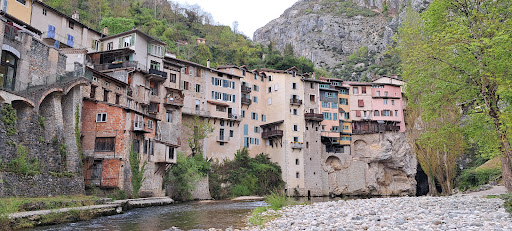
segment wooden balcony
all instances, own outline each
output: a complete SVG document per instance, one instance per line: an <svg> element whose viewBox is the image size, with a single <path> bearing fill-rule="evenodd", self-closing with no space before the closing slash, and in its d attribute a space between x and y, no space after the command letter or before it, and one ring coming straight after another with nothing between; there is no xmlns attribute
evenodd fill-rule
<svg viewBox="0 0 512 231"><path fill-rule="evenodd" d="M168 105L170 105L182 107L184 106L184 102L183 98L172 97L168 97L166 98L164 103Z"/></svg>
<svg viewBox="0 0 512 231"><path fill-rule="evenodd" d="M228 142L230 141L230 137L225 135L223 136L217 136L216 139L217 142Z"/></svg>
<svg viewBox="0 0 512 231"><path fill-rule="evenodd" d="M252 104L252 100L251 99L243 98L241 99L241 103L247 105L251 105Z"/></svg>
<svg viewBox="0 0 512 231"><path fill-rule="evenodd" d="M304 114L305 120L318 121L323 121L324 117L323 119L323 114L315 113L306 113Z"/></svg>
<svg viewBox="0 0 512 231"><path fill-rule="evenodd" d="M246 93L248 94L252 92L252 89L249 87L245 85L242 85L241 88L241 92Z"/></svg>
<svg viewBox="0 0 512 231"><path fill-rule="evenodd" d="M299 106L302 105L303 101L295 98L291 98L293 99L290 99L290 103L291 105L295 105Z"/></svg>
<svg viewBox="0 0 512 231"><path fill-rule="evenodd" d="M262 139L267 139L277 137L282 137L283 135L283 130L273 130L271 131L263 132L262 135Z"/></svg>
<svg viewBox="0 0 512 231"><path fill-rule="evenodd" d="M149 70L149 74L157 75L163 77L163 78L167 78L167 74L166 72L151 68Z"/></svg>

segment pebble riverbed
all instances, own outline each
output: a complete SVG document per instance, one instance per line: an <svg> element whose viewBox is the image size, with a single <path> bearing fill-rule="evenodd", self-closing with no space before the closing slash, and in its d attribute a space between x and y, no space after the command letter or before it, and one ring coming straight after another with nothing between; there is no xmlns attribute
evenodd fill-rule
<svg viewBox="0 0 512 231"><path fill-rule="evenodd" d="M512 219L503 206L503 200L495 198L484 198L480 196L457 195L446 197L404 197L363 199L315 203L311 205L300 205L284 208L280 212L282 216L268 223L263 227L256 227L246 228L246 230L329 230L337 231L384 230L494 230L512 231Z"/></svg>

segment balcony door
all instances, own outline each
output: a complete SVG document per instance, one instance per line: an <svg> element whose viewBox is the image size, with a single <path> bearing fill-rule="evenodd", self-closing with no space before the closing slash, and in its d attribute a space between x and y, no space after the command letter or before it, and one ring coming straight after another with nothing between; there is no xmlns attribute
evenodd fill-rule
<svg viewBox="0 0 512 231"><path fill-rule="evenodd" d="M219 132L219 138L220 140L224 140L224 133L225 135L224 129L220 129Z"/></svg>

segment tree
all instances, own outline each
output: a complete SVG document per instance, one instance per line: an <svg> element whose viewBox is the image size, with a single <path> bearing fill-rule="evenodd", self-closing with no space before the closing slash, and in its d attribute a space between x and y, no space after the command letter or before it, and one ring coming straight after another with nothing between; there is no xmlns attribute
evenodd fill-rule
<svg viewBox="0 0 512 231"><path fill-rule="evenodd" d="M147 162L148 161L144 161L142 165L140 163L141 161L139 153L135 152L133 146L134 145L131 146L129 157L129 161L131 169L131 181L132 185L133 197L136 198L138 197L139 191L145 179L144 174L146 168Z"/></svg>
<svg viewBox="0 0 512 231"><path fill-rule="evenodd" d="M508 133L511 124L510 103L510 88L512 81L510 74L512 63L512 2L505 0L434 0L427 10L418 15L415 11L409 10L404 26L400 29L398 39L402 62L403 78L408 81L407 92L407 97L417 97L417 106L421 108L420 119L428 121L437 121L444 113L442 105L464 105L467 109L464 114L483 113L491 123L502 157L502 172L504 181L508 191L512 191L512 178L511 165L512 155ZM477 118L469 116L468 120Z"/></svg>
<svg viewBox="0 0 512 231"><path fill-rule="evenodd" d="M106 17L101 20L100 25L102 27L107 27L109 30L109 34L116 34L133 29L135 27L135 23L133 19L131 19L120 17L114 18L116 17Z"/></svg>
<svg viewBox="0 0 512 231"><path fill-rule="evenodd" d="M195 115L190 123L185 123L186 128L185 133L188 137L187 142L191 150L191 156L195 156L198 154L203 154L202 149L201 141L209 136L214 130L213 126L206 121Z"/></svg>

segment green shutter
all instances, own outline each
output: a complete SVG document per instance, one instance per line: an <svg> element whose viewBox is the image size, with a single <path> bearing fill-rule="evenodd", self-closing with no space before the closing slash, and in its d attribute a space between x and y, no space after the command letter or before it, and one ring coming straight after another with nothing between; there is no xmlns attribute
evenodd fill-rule
<svg viewBox="0 0 512 231"><path fill-rule="evenodd" d="M118 48L122 48L122 42L123 44L122 38L119 38L119 41Z"/></svg>
<svg viewBox="0 0 512 231"><path fill-rule="evenodd" d="M130 46L133 46L135 43L135 34L132 34L131 38L131 42Z"/></svg>
<svg viewBox="0 0 512 231"><path fill-rule="evenodd" d="M100 45L100 51L103 51L104 49L104 45L103 41Z"/></svg>
<svg viewBox="0 0 512 231"><path fill-rule="evenodd" d="M150 43L148 43L148 54L152 53L151 52L151 48L152 44Z"/></svg>
<svg viewBox="0 0 512 231"><path fill-rule="evenodd" d="M95 45L95 41L93 38L92 41L91 47L92 49L96 49Z"/></svg>

